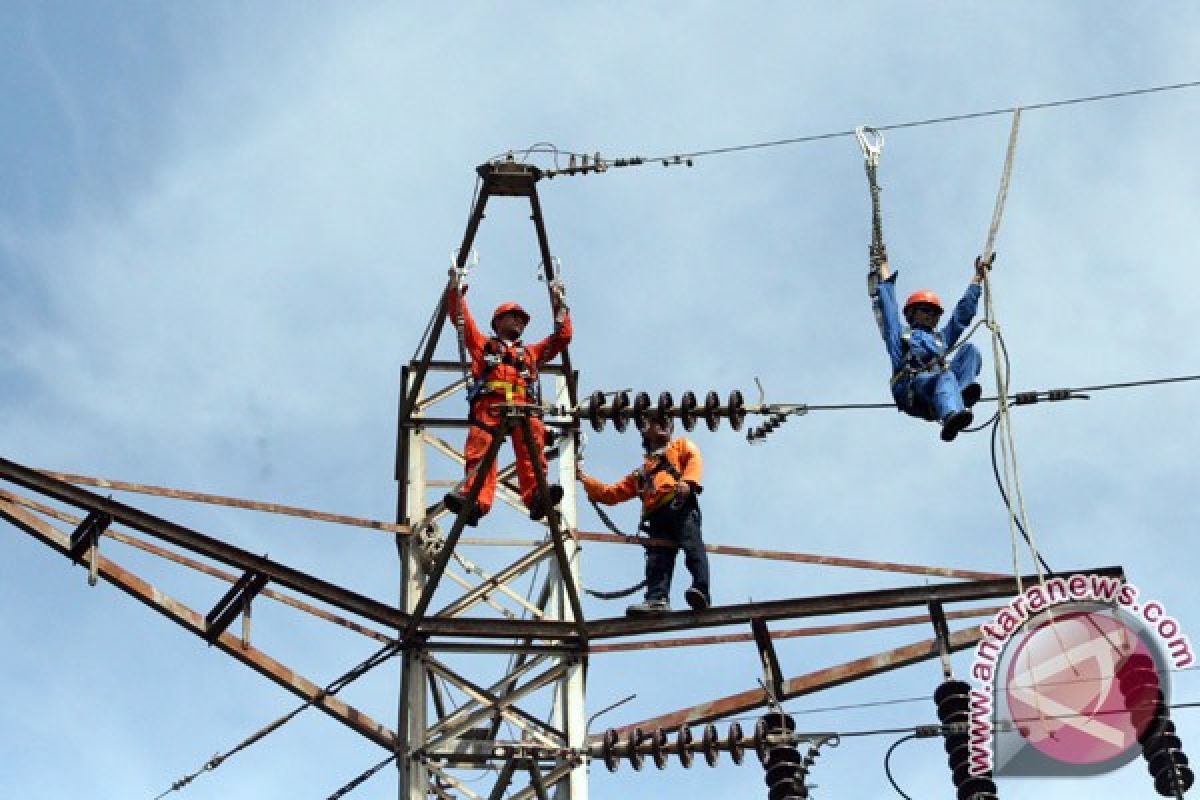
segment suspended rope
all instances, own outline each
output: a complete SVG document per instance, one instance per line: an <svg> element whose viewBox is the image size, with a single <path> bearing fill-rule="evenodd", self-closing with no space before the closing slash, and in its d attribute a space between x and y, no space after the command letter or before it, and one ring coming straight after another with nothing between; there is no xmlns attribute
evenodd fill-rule
<svg viewBox="0 0 1200 800"><path fill-rule="evenodd" d="M584 587L585 593L595 598L603 600L614 600L630 596L646 587L647 581L643 578L640 582L627 588L607 592ZM634 538L621 531L605 511L594 501L589 498L589 502L602 522L609 531L620 536Z"/></svg>
<svg viewBox="0 0 1200 800"><path fill-rule="evenodd" d="M1003 495L1016 501L1005 503L1009 523L1014 572L1018 581L1018 593L1023 591L1020 581L1020 561L1017 541L1019 527L1027 543L1040 579L1045 580L1034 535L1029 522L1021 484L1008 397L1009 364L999 322L996 316L994 292L990 280L990 267L995 255L994 246L1001 225L1011 178L1020 126L1021 111L1019 107L1014 110L1001 180L981 257L984 301L984 322L991 332L993 363L996 379L998 409L996 423L999 440Z"/></svg>
<svg viewBox="0 0 1200 800"><path fill-rule="evenodd" d="M1005 506L1009 525L1014 577L1017 584L1018 595L1023 594L1018 537L1018 529L1027 545L1041 586L1045 589L1046 582L1043 558L1039 551L1024 501L1008 399L1008 383L1011 372L1011 364L994 307L994 295L990 281L990 269L995 257L994 245L1001 225L1011 178L1020 126L1021 107L1014 108L1001 179L986 240L976 267L981 267L984 301L984 323L990 331L996 380L998 405L993 430L993 468L995 473L995 442L999 440L1002 471L1002 479L998 484ZM1046 609L1051 629L1069 666L1078 675L1078 669L1066 647L1051 609ZM1035 708L1044 725L1045 718L1039 701L1035 703Z"/></svg>
<svg viewBox="0 0 1200 800"><path fill-rule="evenodd" d="M583 591L590 596L602 600L614 600L630 596L646 587L647 581L643 578L640 582L627 588L607 592L584 587ZM606 512L595 501L588 497L588 501L605 527L613 534L629 539L639 538L625 533L620 529ZM577 431L576 448L576 470L580 471L584 458L583 454L586 444L586 440L582 433Z"/></svg>

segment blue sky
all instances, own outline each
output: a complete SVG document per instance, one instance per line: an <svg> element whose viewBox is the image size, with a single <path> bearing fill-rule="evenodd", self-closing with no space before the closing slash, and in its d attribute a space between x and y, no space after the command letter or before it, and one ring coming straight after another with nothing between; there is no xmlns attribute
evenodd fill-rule
<svg viewBox="0 0 1200 800"><path fill-rule="evenodd" d="M29 465L387 518L393 513L396 380L423 330L462 232L478 162L539 141L615 157L696 150L1198 79L1196 5L1187 3L496 4L12 3L0 5L0 175L0 455ZM542 184L551 247L563 261L577 327L572 351L584 388L751 391L757 375L773 402L841 403L886 401L888 364L862 290L870 209L857 145L846 139L699 159L692 169L651 166ZM1190 286L1200 173L1192 145L1200 95L1194 90L1026 114L994 278L997 314L1012 356L1014 389L1049 388L1198 373ZM11 694L0 715L1 786L16 797L150 798L209 757L295 705L291 697L110 588L87 589L83 573L13 529L0 544L0 673ZM727 430L694 434L706 457L705 532L710 542L1010 571L1009 533L982 434L945 446L931 426L882 410L794 418L758 448ZM1046 558L1057 568L1117 564L1188 627L1198 626L1195 601L1194 383L1017 410L1014 425L1029 514ZM888 246L904 292L927 284L952 301L966 284L989 222L1009 120L997 117L889 133L881 167ZM131 502L390 601L398 578L392 542L379 534L140 499ZM379 757L375 747L313 713L190 786L188 797L324 797ZM638 699L597 724L619 724L754 686L756 661L748 645L705 651L595 657L589 678L591 710L637 691ZM477 241L481 259L470 293L478 310L512 298L535 310L532 333L547 329L533 236L523 207L495 203ZM731 602L913 584L910 578L714 558L714 597ZM317 681L333 679L373 646L265 605L256 621L263 646ZM608 799L639 791L710 796L763 791L758 765L641 774L594 772L593 796ZM888 796L880 760L891 739L849 740L818 762L819 796ZM925 637L912 631L787 644L780 651L789 675ZM791 704L797 713L827 705L930 695L941 674L930 664ZM941 747L914 742L900 750L895 772L914 798L949 795ZM807 727L845 730L927 723L934 707L920 703L798 717ZM636 551L595 545L585 552L584 582L602 588L631 584L641 570ZM1091 782L1054 786L1055 796L1151 796L1142 766ZM114 548L113 554L203 610L217 589ZM397 672L385 668L354 687L347 698L393 724ZM593 436L590 469L613 479L638 457L634 436ZM1045 784L1018 781L1001 787L1006 798L1045 796ZM394 795L395 773L383 772L359 795ZM1187 672L1176 677L1177 699L1196 699L1200 684ZM1184 747L1200 742L1200 726L1180 711ZM620 614L621 604L589 602L591 616Z"/></svg>

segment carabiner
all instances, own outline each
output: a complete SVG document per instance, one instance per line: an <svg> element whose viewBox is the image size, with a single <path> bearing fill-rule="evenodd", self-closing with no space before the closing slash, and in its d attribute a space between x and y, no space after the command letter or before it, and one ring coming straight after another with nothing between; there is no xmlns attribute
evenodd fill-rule
<svg viewBox="0 0 1200 800"><path fill-rule="evenodd" d="M461 281L465 282L468 275L471 270L478 266L479 262L479 255L477 250L472 248L467 258L463 259L462 266L458 265L461 249L456 248L451 251L451 258L452 268L457 274Z"/></svg>
<svg viewBox="0 0 1200 800"><path fill-rule="evenodd" d="M855 130L855 134L868 166L877 167L884 143L883 134L878 130L869 126L858 126Z"/></svg>

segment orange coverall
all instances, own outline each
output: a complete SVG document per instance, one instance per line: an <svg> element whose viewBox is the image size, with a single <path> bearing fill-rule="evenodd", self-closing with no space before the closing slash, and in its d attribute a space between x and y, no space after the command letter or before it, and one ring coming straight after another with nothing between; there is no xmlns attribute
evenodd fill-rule
<svg viewBox="0 0 1200 800"><path fill-rule="evenodd" d="M509 356L515 361L524 357L531 380L536 381L538 367L548 362L564 350L572 339L573 329L569 312L564 312L563 319L552 334L539 342L525 346L518 342L507 343L494 336L487 336L480 331L465 301L458 291L451 287L447 296L447 313L453 324L461 309L464 344L470 357L472 375L477 381L487 369L485 357L490 346L496 354ZM493 368L488 376L488 385L471 405L470 416L475 423L469 430L464 450L465 462L464 494L469 492L473 484L472 480L492 441L494 431L501 420L496 405L528 401L528 387L517 366L509 363L500 363ZM531 505L537 486L536 473L521 430L516 427L510 436L515 452L518 483L522 499L527 507ZM494 460L485 477L478 499L479 514L486 515L494 503L497 469ZM540 418L532 415L529 419L538 467L544 474L546 468L544 453L544 425Z"/></svg>
<svg viewBox="0 0 1200 800"><path fill-rule="evenodd" d="M606 484L586 474L580 476L587 495L594 502L612 505L640 496L643 508L642 513L643 519L672 500L675 495L675 487L679 479L693 485L695 491L700 490L703 473L703 461L698 447L687 439L677 438L670 441L663 450L663 455L679 474L678 480L666 469L656 469L660 464L660 455L647 453L641 468L632 472L616 483Z"/></svg>

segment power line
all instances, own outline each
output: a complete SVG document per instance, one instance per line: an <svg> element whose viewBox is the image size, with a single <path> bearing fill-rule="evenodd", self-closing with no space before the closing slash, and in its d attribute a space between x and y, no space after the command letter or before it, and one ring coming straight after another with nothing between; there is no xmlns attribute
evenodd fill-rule
<svg viewBox="0 0 1200 800"><path fill-rule="evenodd" d="M1200 81L1189 81L1065 99L965 113L873 126L875 130L884 131L897 130L1011 114L1019 108L1022 112L1104 101L1136 96L1200 87ZM642 163L659 162L670 164L700 157L776 147L853 136L856 132L852 129L738 145L647 158L623 159L614 162L613 166L635 166Z"/></svg>
<svg viewBox="0 0 1200 800"><path fill-rule="evenodd" d="M1093 393L1118 389L1135 388L1167 384L1200 381L1200 375L1186 375L1173 377L1149 379L1071 388L1018 392L1007 397L1016 405L1028 405L1043 401L1058 401L1072 399L1089 399L1081 393ZM803 404L805 411L830 411L876 409L895 409L895 403L882 403L873 403ZM980 402L997 402L998 396L981 397Z"/></svg>
<svg viewBox="0 0 1200 800"><path fill-rule="evenodd" d="M400 644L393 643L385 646L356 666L333 681L307 701L291 711L255 732L226 752L215 755L197 770L178 779L166 790L157 796L154 800L160 800L170 794L181 790L202 774L217 769L229 758L263 739L285 725L302 712L336 693L392 657L400 650Z"/></svg>
<svg viewBox="0 0 1200 800"><path fill-rule="evenodd" d="M897 698L890 698L854 703L831 705L805 709L785 708L787 713L793 716L799 716L839 711L856 710L896 705L930 702L930 695L922 695ZM1041 681L1037 684L1042 687L1080 683L1094 682L1095 678L1077 678L1063 681ZM1183 673L1200 671L1200 665L1177 668L1167 668L1168 673ZM758 716L744 715L727 717L722 719L742 721L753 721ZM996 686L997 690L1006 689L1007 685L1001 684ZM1189 708L1191 704L1181 704L1180 707ZM1112 678L1116 676L1097 676Z"/></svg>

